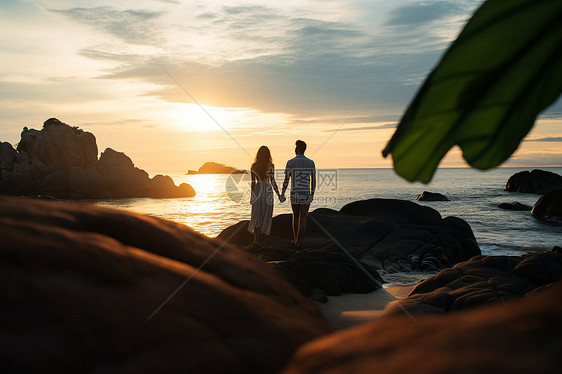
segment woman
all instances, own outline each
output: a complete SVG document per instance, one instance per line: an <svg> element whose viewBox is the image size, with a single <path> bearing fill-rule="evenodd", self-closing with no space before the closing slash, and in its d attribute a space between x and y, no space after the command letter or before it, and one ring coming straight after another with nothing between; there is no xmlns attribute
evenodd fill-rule
<svg viewBox="0 0 562 374"><path fill-rule="evenodd" d="M254 234L253 246L261 246L261 236L265 235L269 235L271 229L274 199L273 200L272 186L280 200L279 190L274 177L274 167L269 148L265 146L261 146L256 155L255 160L251 167L251 195L250 204L252 205L250 222L247 229Z"/></svg>

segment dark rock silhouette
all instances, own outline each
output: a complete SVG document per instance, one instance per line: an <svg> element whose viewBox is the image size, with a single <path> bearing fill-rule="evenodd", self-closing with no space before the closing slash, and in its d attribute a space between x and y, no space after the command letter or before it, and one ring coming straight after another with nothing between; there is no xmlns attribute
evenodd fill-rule
<svg viewBox="0 0 562 374"><path fill-rule="evenodd" d="M562 190L556 190L547 193L540 198L535 204L531 212L532 215L537 218L544 219L554 220L562 222Z"/></svg>
<svg viewBox="0 0 562 374"><path fill-rule="evenodd" d="M416 198L416 200L421 201L450 201L445 195L438 193L436 193L425 191L423 193Z"/></svg>
<svg viewBox="0 0 562 374"><path fill-rule="evenodd" d="M363 325L318 339L306 344L298 351L282 374L331 374L448 373L558 373L562 365L562 297L562 283L557 282L533 294L519 299L444 316L406 316L384 317Z"/></svg>
<svg viewBox="0 0 562 374"><path fill-rule="evenodd" d="M562 176L558 174L543 170L535 169L530 172L526 171L518 172L510 177L507 182L504 189L505 191L516 192L529 193L544 194L554 190L562 189Z"/></svg>
<svg viewBox="0 0 562 374"><path fill-rule="evenodd" d="M418 271L437 271L468 259L481 253L469 225L464 221L455 217L442 218L436 210L408 201L385 199L371 199L348 204L339 211L322 208L317 209L309 214L306 233L301 243L305 250L297 251L288 243L292 239L291 215L283 214L273 218L271 235L264 240L264 250L252 249L253 253L266 261L280 271L300 290L307 295L314 289L320 289L330 295L338 295L343 292L366 292L379 288L381 279L378 272ZM243 221L224 230L218 237L240 246L248 246L252 240L251 234L247 231L248 221Z"/></svg>
<svg viewBox="0 0 562 374"><path fill-rule="evenodd" d="M280 276L261 261L231 245L204 236L183 225L147 216L84 204L4 196L0 196L0 253L2 336L0 347L3 368L11 372L28 373L277 373L300 344L330 331L320 312Z"/></svg>
<svg viewBox="0 0 562 374"><path fill-rule="evenodd" d="M193 170L189 170L187 174L243 174L248 172L245 170L240 170L226 165L221 163L211 162L206 162L197 171Z"/></svg>
<svg viewBox="0 0 562 374"><path fill-rule="evenodd" d="M502 203L498 205L498 208L506 210L519 211L531 211L532 207L528 205L517 202L514 202L510 203Z"/></svg>
<svg viewBox="0 0 562 374"><path fill-rule="evenodd" d="M387 310L385 314L401 314L407 312L411 314L446 313L474 308L480 306L521 297L551 283L562 279L562 248L555 247L552 251L525 254L519 257L515 256L477 256L465 262L456 265L452 268L444 270L420 283L412 290L407 298L401 300Z"/></svg>
<svg viewBox="0 0 562 374"><path fill-rule="evenodd" d="M195 191L187 184L178 187L169 179L163 180L160 176L150 179L148 173L134 166L132 160L123 153L107 148L97 159L98 151L94 134L67 125L54 118L45 121L42 131L24 128L16 151L9 143L0 143L0 193L18 195L46 195L58 198L79 199L89 198L94 199L140 197L195 197Z"/></svg>

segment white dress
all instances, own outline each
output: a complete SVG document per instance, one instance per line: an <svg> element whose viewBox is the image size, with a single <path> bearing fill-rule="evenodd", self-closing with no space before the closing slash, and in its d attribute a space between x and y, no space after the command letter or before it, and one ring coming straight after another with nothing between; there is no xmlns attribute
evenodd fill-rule
<svg viewBox="0 0 562 374"><path fill-rule="evenodd" d="M258 180L254 187L252 208L251 209L251 218L248 227L248 232L254 232L255 228L260 228L263 233L269 235L271 230L274 199L271 185L268 178L265 180Z"/></svg>

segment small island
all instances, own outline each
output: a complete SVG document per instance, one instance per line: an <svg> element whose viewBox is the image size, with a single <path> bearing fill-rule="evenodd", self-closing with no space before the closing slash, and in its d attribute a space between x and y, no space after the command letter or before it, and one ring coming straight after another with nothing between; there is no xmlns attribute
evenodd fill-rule
<svg viewBox="0 0 562 374"><path fill-rule="evenodd" d="M206 162L197 170L189 170L187 175L202 174L245 174L249 171L234 168L221 163L211 162Z"/></svg>

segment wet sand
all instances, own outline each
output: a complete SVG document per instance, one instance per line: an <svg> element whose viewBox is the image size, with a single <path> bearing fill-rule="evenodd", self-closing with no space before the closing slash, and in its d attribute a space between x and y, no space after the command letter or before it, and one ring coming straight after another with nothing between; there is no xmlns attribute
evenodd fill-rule
<svg viewBox="0 0 562 374"><path fill-rule="evenodd" d="M335 330L341 330L374 320L382 315L388 303L398 300L407 296L415 284L407 285L393 285L365 294L344 294L340 296L329 296L327 303L320 306L321 310L331 326Z"/></svg>

